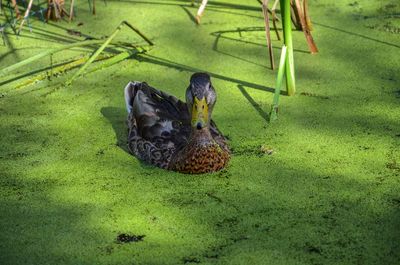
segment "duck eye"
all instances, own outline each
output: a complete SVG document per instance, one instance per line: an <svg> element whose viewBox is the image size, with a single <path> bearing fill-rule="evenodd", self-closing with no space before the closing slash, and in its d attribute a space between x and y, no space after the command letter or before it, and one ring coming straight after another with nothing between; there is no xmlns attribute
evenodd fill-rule
<svg viewBox="0 0 400 265"><path fill-rule="evenodd" d="M202 109L206 108L204 107L206 106L202 105Z"/></svg>

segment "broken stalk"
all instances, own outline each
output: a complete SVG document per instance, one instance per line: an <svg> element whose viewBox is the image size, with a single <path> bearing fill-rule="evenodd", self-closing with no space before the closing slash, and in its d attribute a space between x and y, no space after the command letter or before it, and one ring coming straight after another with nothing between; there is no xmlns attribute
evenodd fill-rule
<svg viewBox="0 0 400 265"><path fill-rule="evenodd" d="M197 14L195 18L197 24L200 24L200 21L206 7L208 0L202 0L202 2L197 12Z"/></svg>
<svg viewBox="0 0 400 265"><path fill-rule="evenodd" d="M281 39L277 28L277 23L275 22L279 21L278 17L276 15L276 9L277 5L279 2L279 0L275 0L275 1L271 10L272 17L274 29L277 36L278 41L279 40Z"/></svg>
<svg viewBox="0 0 400 265"><path fill-rule="evenodd" d="M309 47L311 53L313 54L318 53L318 50L307 24L303 11L301 7L300 0L295 0L295 7L297 10L297 14L298 14L301 25L302 31L303 31Z"/></svg>
<svg viewBox="0 0 400 265"><path fill-rule="evenodd" d="M309 31L312 31L312 25L311 20L309 16L308 7L308 2L309 1L305 0L303 2L303 11L306 22L306 26Z"/></svg>
<svg viewBox="0 0 400 265"><path fill-rule="evenodd" d="M282 48L280 60L277 77L275 91L272 104L269 118L271 122L277 119L277 116L279 104L279 99L282 86L285 68L285 63L287 55L287 47L283 44Z"/></svg>
<svg viewBox="0 0 400 265"><path fill-rule="evenodd" d="M16 0L11 0L12 6L14 9L14 11L16 15L16 19L18 19L20 16L20 12L16 2Z"/></svg>
<svg viewBox="0 0 400 265"><path fill-rule="evenodd" d="M73 10L74 4L74 0L71 0L70 5L69 21L70 22L72 21L74 14L74 8Z"/></svg>
<svg viewBox="0 0 400 265"><path fill-rule="evenodd" d="M272 46L270 34L269 18L268 7L268 1L270 0L263 0L262 3L262 8L264 17L265 27L266 37L269 53L271 69L274 70L275 66L274 64L274 60Z"/></svg>
<svg viewBox="0 0 400 265"><path fill-rule="evenodd" d="M28 18L29 17L29 13L30 11L32 6L33 0L30 0L28 6L26 10L23 18L20 25L18 30L17 35L19 35L22 28L25 22Z"/></svg>
<svg viewBox="0 0 400 265"><path fill-rule="evenodd" d="M115 30L111 36L107 38L107 39L101 46L77 72L66 82L66 85L70 85L73 81L76 78L82 74L83 72L96 58L106 47L112 40L120 31L121 30L123 25L126 25L138 34L150 45L155 45L149 39L136 28L132 26L132 25L125 21L122 21L118 27Z"/></svg>

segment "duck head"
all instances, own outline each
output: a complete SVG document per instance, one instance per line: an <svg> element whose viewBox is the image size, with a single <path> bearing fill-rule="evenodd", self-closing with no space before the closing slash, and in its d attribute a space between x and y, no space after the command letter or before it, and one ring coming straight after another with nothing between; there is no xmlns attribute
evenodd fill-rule
<svg viewBox="0 0 400 265"><path fill-rule="evenodd" d="M190 83L186 91L186 100L189 112L191 116L191 121L192 131L197 130L208 129L211 118L212 111L216 100L216 93L214 88L211 83L210 76L205 73L196 73L191 76Z"/></svg>

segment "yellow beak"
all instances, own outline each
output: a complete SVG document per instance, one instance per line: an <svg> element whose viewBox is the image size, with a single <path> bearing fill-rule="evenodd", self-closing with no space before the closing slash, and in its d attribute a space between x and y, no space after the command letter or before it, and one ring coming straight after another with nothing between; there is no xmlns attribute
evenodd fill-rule
<svg viewBox="0 0 400 265"><path fill-rule="evenodd" d="M205 97L199 100L197 97L194 97L194 101L192 109L192 116L191 121L192 127L194 127L200 130L201 129L205 127L208 123L208 106Z"/></svg>

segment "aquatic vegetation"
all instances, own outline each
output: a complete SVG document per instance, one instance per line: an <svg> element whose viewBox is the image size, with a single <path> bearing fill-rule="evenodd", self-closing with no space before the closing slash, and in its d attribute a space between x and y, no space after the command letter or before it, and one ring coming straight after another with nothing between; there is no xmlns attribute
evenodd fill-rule
<svg viewBox="0 0 400 265"><path fill-rule="evenodd" d="M0 45L0 70L43 52L90 38L100 43L68 49L53 55L53 71L59 65L90 56L104 43L123 18L136 26L156 44L153 49L139 53L99 71L88 72L131 48L108 46L98 57L108 57L91 64L70 86L55 90L72 76L81 64L65 74L15 89L15 85L51 69L49 55L5 74L0 81L0 264L38 264L152 264L173 265L186 263L215 264L398 264L400 259L398 227L400 223L400 91L398 70L400 66L398 34L384 30L386 23L398 28L399 4L397 0L379 1L362 0L308 1L319 53L312 57L302 31L291 31L296 68L296 93L292 98L281 93L279 100L279 119L271 124L267 122L275 91L278 70L271 71L264 29L264 19L259 2L251 0L210 0L200 26L195 25L182 6L194 14L198 10L188 1L129 0L125 1L107 1L107 8L97 0L96 16L88 15L87 1L76 1L76 19L70 23L66 21L44 23L38 19L31 19L32 32L24 26L18 39L10 27L5 30L6 46ZM143 163L128 153L125 103L123 99L123 87L131 80L144 81L183 100L188 77L195 72L209 72L219 98L213 112L213 118L227 138L232 152L229 166L218 172L193 176L160 169ZM125 43L138 46L147 45L139 36L123 29L110 43ZM282 43L271 33L275 63L282 53ZM81 31L81 36L68 34Z"/></svg>

